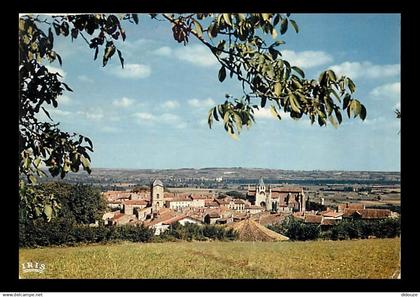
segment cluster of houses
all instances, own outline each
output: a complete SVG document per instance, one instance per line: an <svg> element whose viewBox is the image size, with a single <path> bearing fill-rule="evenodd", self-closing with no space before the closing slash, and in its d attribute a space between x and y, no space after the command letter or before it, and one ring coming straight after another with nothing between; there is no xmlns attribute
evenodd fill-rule
<svg viewBox="0 0 420 297"><path fill-rule="evenodd" d="M103 219L106 225L122 225L126 224L141 225L154 229L157 236L169 228L171 224L178 222L183 225L187 223L200 224L229 224L251 218L265 225L278 222L291 215L308 223L320 224L322 228L327 228L345 217L359 217L363 219L380 218L388 217L392 215L389 210L365 209L365 205L351 204L339 205L338 210L328 209L322 212L306 210L306 198L302 188L273 187L265 185L262 177L257 185L249 186L245 199L240 199L228 196L222 197L216 197L214 193L200 194L165 192L163 184L160 180L155 180L151 185L150 189L144 189L136 192L122 191L108 191L103 193L111 211L104 214Z"/></svg>

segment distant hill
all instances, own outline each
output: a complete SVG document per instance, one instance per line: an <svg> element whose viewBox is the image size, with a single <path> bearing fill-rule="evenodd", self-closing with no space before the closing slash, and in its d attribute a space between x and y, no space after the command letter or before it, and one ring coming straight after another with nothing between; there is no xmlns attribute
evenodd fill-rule
<svg viewBox="0 0 420 297"><path fill-rule="evenodd" d="M324 184L333 183L357 183L400 184L400 172L358 171L323 171L319 170L305 171L286 170L278 169L254 168L231 167L215 168L209 167L207 168L191 168L169 169L120 169L94 168L90 176L86 172L70 173L65 179L66 182L77 182L106 184L119 183L130 183L141 184L148 183L157 178L167 183L183 186L190 185L199 185L204 183L209 186L213 183L232 183L237 184L256 183L261 176L268 183L320 183Z"/></svg>

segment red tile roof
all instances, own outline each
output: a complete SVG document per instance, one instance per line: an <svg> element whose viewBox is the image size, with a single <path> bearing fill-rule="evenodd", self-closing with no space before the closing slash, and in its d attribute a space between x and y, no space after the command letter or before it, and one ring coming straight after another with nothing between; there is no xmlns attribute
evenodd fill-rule
<svg viewBox="0 0 420 297"><path fill-rule="evenodd" d="M309 214L305 214L305 222L310 223L321 224L322 220L322 216L318 215Z"/></svg>
<svg viewBox="0 0 420 297"><path fill-rule="evenodd" d="M344 212L343 217L350 217L355 214L357 214L363 219L377 219L386 218L390 216L392 212L388 209L344 209Z"/></svg>
<svg viewBox="0 0 420 297"><path fill-rule="evenodd" d="M129 200L121 202L125 205L147 205L148 203L148 201L144 200Z"/></svg>

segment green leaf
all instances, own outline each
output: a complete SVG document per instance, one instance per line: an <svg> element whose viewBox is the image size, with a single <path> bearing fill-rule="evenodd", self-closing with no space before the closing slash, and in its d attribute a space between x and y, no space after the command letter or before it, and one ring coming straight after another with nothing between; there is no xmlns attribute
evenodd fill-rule
<svg viewBox="0 0 420 297"><path fill-rule="evenodd" d="M346 94L343 100L343 109L346 109L348 107L351 97L349 94Z"/></svg>
<svg viewBox="0 0 420 297"><path fill-rule="evenodd" d="M300 105L296 97L293 93L290 93L288 97L289 97L290 103L293 111L296 111L294 112L300 113L301 106Z"/></svg>
<svg viewBox="0 0 420 297"><path fill-rule="evenodd" d="M297 34L299 31L299 29L297 24L294 20L290 19L291 24L296 32Z"/></svg>
<svg viewBox="0 0 420 297"><path fill-rule="evenodd" d="M122 68L124 68L124 57L123 59L121 51L117 49L117 51L121 64Z"/></svg>
<svg viewBox="0 0 420 297"><path fill-rule="evenodd" d="M53 32L52 34L51 26L48 31L48 38L50 45L51 43L51 47L52 49L54 39L53 36Z"/></svg>
<svg viewBox="0 0 420 297"><path fill-rule="evenodd" d="M90 163L89 160L82 155L81 154L80 159L84 168L85 169L90 167Z"/></svg>
<svg viewBox="0 0 420 297"><path fill-rule="evenodd" d="M138 24L139 20L138 15L136 14L132 14L132 17L135 23Z"/></svg>
<svg viewBox="0 0 420 297"><path fill-rule="evenodd" d="M303 71L303 70L296 66L292 66L291 68L295 71L303 78L305 77L305 75Z"/></svg>
<svg viewBox="0 0 420 297"><path fill-rule="evenodd" d="M361 104L360 106L361 106L360 114L360 118L364 121L366 117L367 113L365 106Z"/></svg>
<svg viewBox="0 0 420 297"><path fill-rule="evenodd" d="M347 84L352 94L353 93L354 93L356 89L356 87L354 83L350 78L346 78L347 80Z"/></svg>
<svg viewBox="0 0 420 297"><path fill-rule="evenodd" d="M214 108L212 109L210 109L208 115L208 123L210 130L213 122L212 117L212 110L214 110Z"/></svg>
<svg viewBox="0 0 420 297"><path fill-rule="evenodd" d="M29 175L29 180L31 184L36 184L37 180L35 176L31 175Z"/></svg>
<svg viewBox="0 0 420 297"><path fill-rule="evenodd" d="M226 71L225 66L222 65L222 66L219 71L218 76L218 78L220 82L223 82L226 77Z"/></svg>
<svg viewBox="0 0 420 297"><path fill-rule="evenodd" d="M361 111L361 105L359 101L355 99L353 99L350 104L350 111L352 111L354 116L352 117L355 117L359 115Z"/></svg>
<svg viewBox="0 0 420 297"><path fill-rule="evenodd" d="M330 80L334 82L336 82L337 79L335 73L331 70L327 70L327 74Z"/></svg>
<svg viewBox="0 0 420 297"><path fill-rule="evenodd" d="M266 104L267 98L266 97L262 97L261 100L261 107L264 108Z"/></svg>
<svg viewBox="0 0 420 297"><path fill-rule="evenodd" d="M50 116L50 115L47 110L43 107L40 108L42 108L44 112L51 121L53 121L51 117Z"/></svg>
<svg viewBox="0 0 420 297"><path fill-rule="evenodd" d="M62 60L60 55L56 53L55 53L60 65L61 67L62 65Z"/></svg>
<svg viewBox="0 0 420 297"><path fill-rule="evenodd" d="M280 20L280 15L278 14L276 14L273 21L273 26L276 26Z"/></svg>
<svg viewBox="0 0 420 297"><path fill-rule="evenodd" d="M228 25L232 26L232 23L230 18L230 14L228 13L223 13L223 18Z"/></svg>
<svg viewBox="0 0 420 297"><path fill-rule="evenodd" d="M271 105L270 108L270 110L273 116L279 118L277 119L281 120L281 116L280 115L275 107L276 106Z"/></svg>
<svg viewBox="0 0 420 297"><path fill-rule="evenodd" d="M277 97L280 97L282 89L282 86L280 82L276 82L274 86L274 92Z"/></svg>
<svg viewBox="0 0 420 297"><path fill-rule="evenodd" d="M339 124L341 124L342 120L342 116L339 110L339 108L335 108L337 109L334 109L335 114Z"/></svg>
<svg viewBox="0 0 420 297"><path fill-rule="evenodd" d="M213 109L212 107L213 113L213 117L214 117L216 121L220 121L219 120L217 112L217 108L215 106Z"/></svg>
<svg viewBox="0 0 420 297"><path fill-rule="evenodd" d="M203 31L201 24L197 21L193 19L193 20L195 31L199 37L202 37Z"/></svg>
<svg viewBox="0 0 420 297"><path fill-rule="evenodd" d="M96 60L98 55L99 49L98 45L95 49L94 60Z"/></svg>
<svg viewBox="0 0 420 297"><path fill-rule="evenodd" d="M52 217L52 213L53 211L51 205L47 204L48 205L45 205L44 209L44 213L47 218L48 221L50 221Z"/></svg>
<svg viewBox="0 0 420 297"><path fill-rule="evenodd" d="M287 20L286 18L282 20L281 23L280 29L280 33L283 34L287 31L288 25L288 18Z"/></svg>
<svg viewBox="0 0 420 297"><path fill-rule="evenodd" d="M270 16L270 14L266 13L262 13L261 15L264 21L265 21L269 20Z"/></svg>
<svg viewBox="0 0 420 297"><path fill-rule="evenodd" d="M333 115L329 116L329 120L331 124L332 124L334 128L337 128L338 126L337 122L333 116L331 116Z"/></svg>
<svg viewBox="0 0 420 297"><path fill-rule="evenodd" d="M66 89L68 91L73 92L73 91L66 83L62 82L62 83Z"/></svg>

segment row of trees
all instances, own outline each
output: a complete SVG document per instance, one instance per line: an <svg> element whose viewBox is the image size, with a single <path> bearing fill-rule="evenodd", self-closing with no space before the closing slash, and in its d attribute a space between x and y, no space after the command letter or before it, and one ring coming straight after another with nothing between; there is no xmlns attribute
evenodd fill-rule
<svg viewBox="0 0 420 297"><path fill-rule="evenodd" d="M83 243L102 243L122 241L143 242L149 242L153 240L154 234L153 230L142 226L122 225L124 226L105 226L101 225L97 227L93 227L83 224L76 224L65 219L61 218L47 223L45 220L39 219L29 224L22 225L19 231L19 242L21 247L27 247L67 245L71 245Z"/></svg>
<svg viewBox="0 0 420 297"><path fill-rule="evenodd" d="M159 236L159 239L164 241L185 240L189 241L196 240L200 241L213 240L236 240L238 237L238 233L231 228L226 228L222 226L212 225L200 225L188 223L184 225L177 223L171 225L168 230L167 230Z"/></svg>
<svg viewBox="0 0 420 297"><path fill-rule="evenodd" d="M289 217L281 223L268 226L273 231L283 234L293 240L314 240L318 239L333 240L360 239L365 239L373 236L379 238L390 238L400 236L401 232L400 218L389 218L380 220L368 221L357 219L343 220L329 229L324 231L322 230L320 225L305 223L292 217Z"/></svg>

